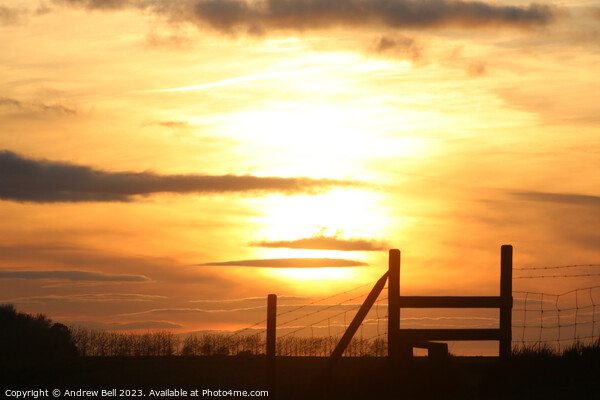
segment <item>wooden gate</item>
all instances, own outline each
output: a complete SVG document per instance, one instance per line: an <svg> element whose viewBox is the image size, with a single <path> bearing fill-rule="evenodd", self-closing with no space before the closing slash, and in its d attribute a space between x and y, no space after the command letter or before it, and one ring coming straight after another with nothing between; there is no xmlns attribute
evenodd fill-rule
<svg viewBox="0 0 600 400"><path fill-rule="evenodd" d="M393 359L403 358L412 356L412 347L422 347L423 342L432 341L471 341L486 340L499 341L499 355L501 359L509 359L511 352L511 345L512 287L512 256L513 250L511 245L503 245L501 249L500 276L500 296L400 296L400 250L394 249L389 251L388 290L388 356ZM493 329L400 329L400 312L401 308L498 308L500 311L499 328Z"/></svg>

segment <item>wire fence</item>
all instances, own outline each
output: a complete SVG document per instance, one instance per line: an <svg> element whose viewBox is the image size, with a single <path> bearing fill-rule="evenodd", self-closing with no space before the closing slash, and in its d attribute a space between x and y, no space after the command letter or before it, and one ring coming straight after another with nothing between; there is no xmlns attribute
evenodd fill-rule
<svg viewBox="0 0 600 400"><path fill-rule="evenodd" d="M587 285L559 293L553 293L542 291L513 291L514 302L513 315L513 344L522 347L541 346L561 351L576 344L590 344L600 339L600 284L594 284L594 279L585 279ZM590 278L599 277L600 273L595 271L600 265L596 264L575 264L559 266L516 268L517 274L513 279L532 280L539 282L537 286L552 287L569 285L569 279L576 278ZM576 279L576 285L582 279ZM559 273L554 271L565 271Z"/></svg>
<svg viewBox="0 0 600 400"><path fill-rule="evenodd" d="M335 347L375 283L371 282L297 306L280 305L278 309L286 309L277 314L277 332L276 355L281 356L329 356ZM380 295L364 320L357 334L345 351L344 355L351 356L384 356L387 352L387 296ZM266 335L266 318L227 336L228 342L240 344L231 349L231 354L264 354ZM251 342L247 346L242 338ZM257 339L261 346L253 345Z"/></svg>
<svg viewBox="0 0 600 400"><path fill-rule="evenodd" d="M513 288L526 290L513 290L512 341L514 347L542 347L562 351L577 343L590 344L600 339L600 279L600 264L574 264L559 266L513 268ZM215 332L180 337L166 331L144 334L123 334L78 328L71 329L74 340L82 355L189 355L193 356L236 355L256 355L265 353L266 331L266 318L232 333ZM277 315L276 354L280 356L329 356L337 344L375 283L371 282L303 304L281 304ZM493 328L499 325L498 311L468 309L467 315L441 310L403 309L400 325L404 328ZM385 356L387 352L387 324L388 314L386 286L373 305L345 352L344 356ZM571 287L557 293L538 289Z"/></svg>
<svg viewBox="0 0 600 400"><path fill-rule="evenodd" d="M553 293L537 290L513 290L514 301L512 323L513 345L527 347L539 345L561 351L576 343L591 343L600 339L600 281L599 284L583 286L560 293ZM375 282L366 284L307 303L287 309L277 314L277 356L328 356L335 347ZM387 296L384 289L343 355L349 356L383 356L387 354ZM585 277L588 284L600 275L597 269L600 264L573 264L557 266L513 268L514 274L513 279L516 285L527 283L534 287L560 287L569 283L567 278L573 278L578 284ZM440 316L424 315L424 310L412 310L412 313L404 311L400 322L403 327L426 327L439 328L476 327L480 328L497 326L499 320L497 316L484 314L465 316L448 314ZM231 335L233 337L253 332L249 337L256 337L264 344L266 333L265 319ZM256 327L263 327L255 332Z"/></svg>

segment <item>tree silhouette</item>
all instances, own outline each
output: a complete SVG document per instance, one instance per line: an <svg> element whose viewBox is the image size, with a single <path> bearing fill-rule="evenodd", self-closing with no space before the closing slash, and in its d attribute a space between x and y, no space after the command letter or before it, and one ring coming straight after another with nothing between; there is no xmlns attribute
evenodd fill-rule
<svg viewBox="0 0 600 400"><path fill-rule="evenodd" d="M0 305L0 355L7 356L37 356L41 357L56 356L76 356L77 352L73 339L67 326L59 323L54 323L43 314L32 315L18 312L12 304Z"/></svg>

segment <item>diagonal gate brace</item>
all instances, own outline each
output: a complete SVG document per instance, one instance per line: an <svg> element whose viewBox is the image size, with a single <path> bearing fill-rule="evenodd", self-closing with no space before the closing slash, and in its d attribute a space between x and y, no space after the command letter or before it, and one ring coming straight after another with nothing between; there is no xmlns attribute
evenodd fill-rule
<svg viewBox="0 0 600 400"><path fill-rule="evenodd" d="M327 372L330 372L337 361L342 355L345 350L364 319L370 310L372 306L383 289L386 283L388 276L388 272L386 272L376 283L364 302L351 322L349 326L330 356L327 367Z"/></svg>

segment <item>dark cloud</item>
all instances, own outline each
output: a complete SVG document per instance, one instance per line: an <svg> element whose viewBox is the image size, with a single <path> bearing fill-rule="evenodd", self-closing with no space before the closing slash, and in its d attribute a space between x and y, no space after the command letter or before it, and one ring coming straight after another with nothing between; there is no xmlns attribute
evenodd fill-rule
<svg viewBox="0 0 600 400"><path fill-rule="evenodd" d="M54 3L73 6L77 7L81 7L90 10L115 10L122 9L128 7L144 7L152 2L145 0L54 0Z"/></svg>
<svg viewBox="0 0 600 400"><path fill-rule="evenodd" d="M196 2L195 15L199 22L208 24L221 31L230 31L238 27L266 30L275 29L302 29L329 28L342 25L347 26L382 26L390 28L431 28L447 26L459 26L467 28L502 25L522 27L547 24L553 20L553 9L548 6L535 4L525 7L493 5L477 1L473 2L438 0L270 0L250 4L242 0L208 0Z"/></svg>
<svg viewBox="0 0 600 400"><path fill-rule="evenodd" d="M340 26L361 27L381 27L397 29L426 29L450 26L469 28L478 28L492 26L530 27L548 24L554 20L556 12L552 6L535 3L525 7L496 5L477 1L420 0L270 0L251 2L243 0L190 0L177 2L154 0L55 0L56 3L84 8L90 10L113 10L131 7L150 10L158 14L164 14L172 21L191 22L201 26L206 25L223 32L231 33L240 30L252 33L262 33L273 30L301 30L333 28Z"/></svg>
<svg viewBox="0 0 600 400"><path fill-rule="evenodd" d="M70 326L78 326L92 329L112 331L121 330L140 330L163 329L174 329L181 328L182 325L164 321L143 321L124 323L109 323L94 321L64 321L62 322Z"/></svg>
<svg viewBox="0 0 600 400"><path fill-rule="evenodd" d="M0 107L16 109L22 112L47 112L71 115L77 115L77 110L58 104L54 104L50 105L40 102L25 102L12 98L0 97Z"/></svg>
<svg viewBox="0 0 600 400"><path fill-rule="evenodd" d="M348 267L365 266L369 264L353 260L321 258L288 258L284 259L268 259L246 260L219 262L196 264L198 266L229 266L252 267L279 268L313 268L336 267Z"/></svg>
<svg viewBox="0 0 600 400"><path fill-rule="evenodd" d="M600 233L597 228L600 224L600 196L567 193L529 192L512 192L511 196L524 201L515 208L532 220L528 221L523 218L523 226L529 225L538 227L537 232L544 237L539 240L551 243L561 243L568 247L570 252L576 254L580 250L599 255ZM552 264L573 263L573 259L564 261L560 259L552 260ZM586 260L578 263L584 264L594 262Z"/></svg>
<svg viewBox="0 0 600 400"><path fill-rule="evenodd" d="M0 5L0 25L8 25L18 23L23 13L21 10Z"/></svg>
<svg viewBox="0 0 600 400"><path fill-rule="evenodd" d="M315 237L299 239L287 241L263 241L250 243L251 246L259 247L276 248L306 249L327 250L356 251L377 251L389 249L389 244L368 239L343 239L333 236L317 236Z"/></svg>
<svg viewBox="0 0 600 400"><path fill-rule="evenodd" d="M398 35L394 36L383 36L376 40L376 41L372 47L375 52L381 54L405 58L415 62L422 60L422 54L423 48L422 44L412 37Z"/></svg>
<svg viewBox="0 0 600 400"><path fill-rule="evenodd" d="M564 204L577 205L600 207L600 196L586 195L567 193L558 193L536 192L515 192L511 195L525 200L541 202L560 203Z"/></svg>
<svg viewBox="0 0 600 400"><path fill-rule="evenodd" d="M249 175L228 175L216 176L195 174L161 175L151 172L110 172L72 164L52 161L27 159L9 151L0 151L0 199L35 202L127 201L132 201L136 195L149 195L154 193L209 194L238 192L300 194L315 194L331 188L357 185L353 182L327 179L267 177L260 177Z"/></svg>
<svg viewBox="0 0 600 400"><path fill-rule="evenodd" d="M149 280L147 277L140 275L115 275L95 272L83 271L14 271L0 270L0 279L31 279L36 280L45 279L79 281L119 282L145 282Z"/></svg>

